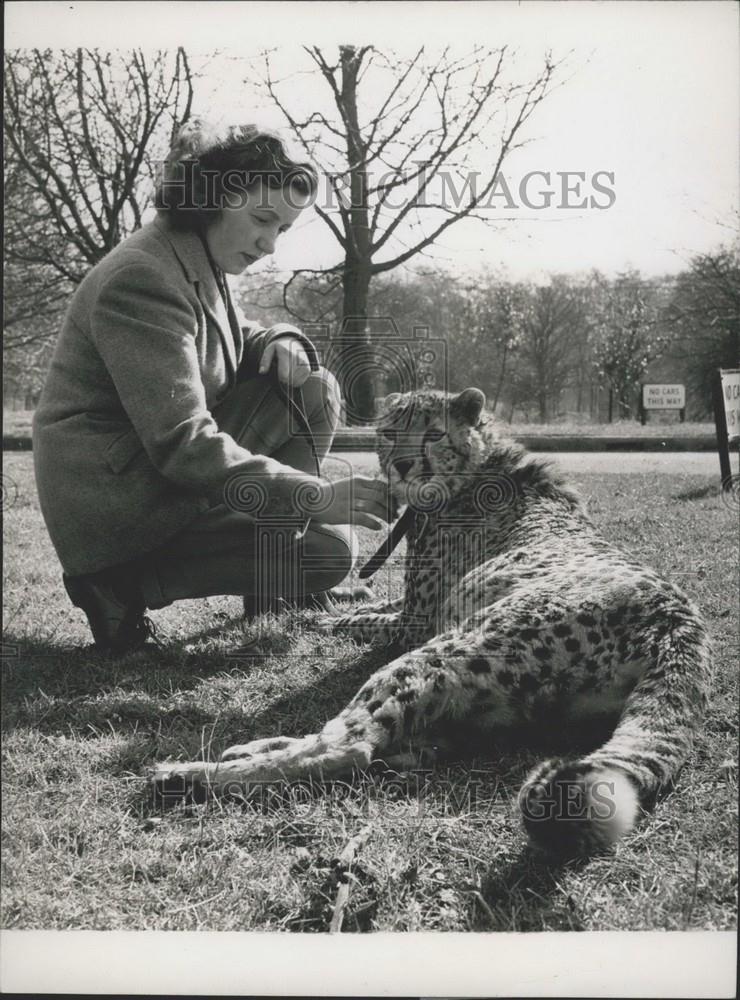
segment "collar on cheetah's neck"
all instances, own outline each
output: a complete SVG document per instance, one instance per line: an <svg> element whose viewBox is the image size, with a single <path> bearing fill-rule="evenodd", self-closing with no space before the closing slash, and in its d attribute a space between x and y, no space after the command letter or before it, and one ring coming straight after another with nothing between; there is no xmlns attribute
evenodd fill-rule
<svg viewBox="0 0 740 1000"><path fill-rule="evenodd" d="M419 511L408 505L400 517L392 528L390 533L377 551L359 571L358 575L360 579L366 579L373 575L386 561L403 538L414 527L417 517L420 521L414 536L417 544L425 533L429 522L429 514Z"/></svg>
<svg viewBox="0 0 740 1000"><path fill-rule="evenodd" d="M393 527L391 531L377 551L359 571L358 575L361 580L371 577L383 565L412 526L416 512L409 504Z"/></svg>
<svg viewBox="0 0 740 1000"><path fill-rule="evenodd" d="M374 555L370 557L357 574L362 581L377 572L390 555L414 522L415 511L409 505L393 526L389 535Z"/></svg>
<svg viewBox="0 0 740 1000"><path fill-rule="evenodd" d="M358 572L359 579L366 579L372 576L385 563L402 539L413 525L416 512L409 503L382 544L370 559ZM422 463L422 477L428 477L432 475L433 471L426 454L424 453Z"/></svg>

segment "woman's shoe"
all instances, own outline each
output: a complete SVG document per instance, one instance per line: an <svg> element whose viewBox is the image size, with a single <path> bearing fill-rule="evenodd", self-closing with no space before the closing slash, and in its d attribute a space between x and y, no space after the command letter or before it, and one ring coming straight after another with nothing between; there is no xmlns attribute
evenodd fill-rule
<svg viewBox="0 0 740 1000"><path fill-rule="evenodd" d="M73 605L82 609L86 614L96 648L102 651L122 653L142 648L153 633L152 623L144 616L145 606L143 599L131 595L129 599L123 596L112 579L107 579L99 573L79 576L63 576L64 586Z"/></svg>

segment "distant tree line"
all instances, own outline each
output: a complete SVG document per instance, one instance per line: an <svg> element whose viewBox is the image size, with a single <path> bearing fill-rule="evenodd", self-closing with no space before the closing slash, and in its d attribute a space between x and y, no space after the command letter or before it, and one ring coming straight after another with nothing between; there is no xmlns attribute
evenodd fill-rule
<svg viewBox="0 0 740 1000"><path fill-rule="evenodd" d="M737 367L740 362L740 249L737 245L694 257L686 271L676 276L647 278L632 269L609 279L597 271L581 276L554 274L544 283L513 281L490 270L463 279L440 269L378 277L371 287L368 311L378 324L384 317L393 321L402 338L412 338L414 327L428 327L431 337L446 339L448 351L448 387L455 391L474 384L485 391L491 408L504 420L550 421L562 418L605 421L637 417L641 382L648 380L682 382L687 386L687 418L704 419L711 417L712 377L718 367ZM248 277L241 288L242 307L272 322L289 318L298 312L305 323L325 324L336 332L342 321L342 302L337 290L324 280L301 276L292 283L291 311L284 309L280 275ZM397 388L381 378L375 388L378 396Z"/></svg>

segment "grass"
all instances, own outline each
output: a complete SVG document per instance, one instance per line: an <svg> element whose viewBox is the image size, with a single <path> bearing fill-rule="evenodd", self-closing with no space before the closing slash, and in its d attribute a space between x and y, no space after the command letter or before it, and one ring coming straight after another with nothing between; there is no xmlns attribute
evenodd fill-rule
<svg viewBox="0 0 740 1000"><path fill-rule="evenodd" d="M507 433L515 437L528 436L532 437L556 435L568 436L625 437L669 437L682 436L697 437L716 434L714 422L687 421L682 424L675 415L668 417L664 415L650 418L644 426L637 420L620 420L610 423L581 422L570 420L550 422L545 424L516 422L506 426Z"/></svg>
<svg viewBox="0 0 740 1000"><path fill-rule="evenodd" d="M528 848L516 816L515 795L524 774L547 748L487 748L472 759L407 779L372 774L326 788L293 787L288 795L242 804L213 804L156 812L146 795L145 768L157 760L215 756L225 745L267 735L312 732L340 708L368 674L383 663L383 651L323 637L311 629L311 612L263 618L259 627L242 628L237 597L184 602L153 615L165 639L164 646L111 661L92 652L84 618L65 598L56 559L43 527L33 485L31 455L5 455L5 630L3 652L4 726L2 927L24 929L327 930L340 878L334 860L357 832L371 828L353 868L344 930L476 930L730 929L736 927L737 831L736 510L720 499L709 477L664 474L574 477L605 533L682 585L700 604L716 641L717 679L711 710L701 729L692 760L670 792L613 854L552 869ZM397 553L380 589L396 589L401 553ZM378 538L362 531L363 553L373 550Z"/></svg>

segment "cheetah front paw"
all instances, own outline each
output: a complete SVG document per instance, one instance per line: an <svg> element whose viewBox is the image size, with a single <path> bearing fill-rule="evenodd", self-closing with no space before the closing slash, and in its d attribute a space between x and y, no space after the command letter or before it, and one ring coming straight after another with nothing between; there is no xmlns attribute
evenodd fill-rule
<svg viewBox="0 0 740 1000"><path fill-rule="evenodd" d="M329 635L334 635L338 618L329 614L323 614L316 617L311 623L311 627L322 634Z"/></svg>
<svg viewBox="0 0 740 1000"><path fill-rule="evenodd" d="M214 775L214 765L203 761L180 763L176 762L155 764L149 771L149 782L155 804L173 803L189 799L196 802L206 801Z"/></svg>

